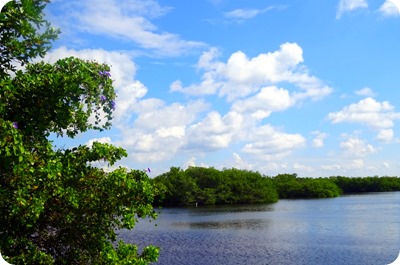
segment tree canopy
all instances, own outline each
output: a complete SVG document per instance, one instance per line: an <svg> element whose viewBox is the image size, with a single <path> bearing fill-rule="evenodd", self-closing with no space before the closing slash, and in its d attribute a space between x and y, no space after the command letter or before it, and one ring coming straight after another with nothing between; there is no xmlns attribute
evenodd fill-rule
<svg viewBox="0 0 400 265"><path fill-rule="evenodd" d="M94 161L102 161L111 166L128 154L124 149L107 144L95 143L91 146L82 145L67 149L57 149L49 139L50 134L66 137L72 137L90 130L102 130L110 128L116 98L109 66L95 61L87 61L72 57L59 60L53 64L42 62L32 63L33 59L44 56L59 33L44 19L43 10L49 0L24 0L7 3L0 15L0 222L0 252L10 264L147 264L157 260L159 248L151 246L145 247L140 254L137 246L122 242L116 243L117 236L116 231L123 228L132 229L140 217L157 217L152 206L158 191L143 170L130 170L120 167L112 171L92 166Z"/></svg>
<svg viewBox="0 0 400 265"><path fill-rule="evenodd" d="M257 172L235 169L230 169L218 170L213 168L195 167L190 167L185 170L175 167L171 167L170 171L155 177L154 182L165 188L165 196L162 202L165 205L197 205L228 204L259 203L269 203L278 201L278 194L273 185L272 179L263 176Z"/></svg>
<svg viewBox="0 0 400 265"><path fill-rule="evenodd" d="M183 170L177 167L171 167L169 172L164 173L156 177L153 181L165 192L163 200L157 200L157 204L168 206L193 205L233 204L246 203L271 203L276 202L280 199L329 198L336 197L348 193L376 192L393 191L400 191L400 178L387 176L377 177L345 177L339 176L327 178L316 178L298 177L297 174L279 174L273 177L264 176L257 172L237 169L228 169L218 170L214 168L193 167Z"/></svg>

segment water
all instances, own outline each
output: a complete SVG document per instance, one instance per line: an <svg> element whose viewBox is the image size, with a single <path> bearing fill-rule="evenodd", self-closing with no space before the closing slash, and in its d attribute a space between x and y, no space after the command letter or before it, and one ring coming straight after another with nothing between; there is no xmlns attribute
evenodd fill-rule
<svg viewBox="0 0 400 265"><path fill-rule="evenodd" d="M121 231L121 236L125 241L143 246L151 244L161 247L161 253L157 264L212 265L250 264L297 265L327 264L338 265L384 265L393 262L400 252L400 192L344 196L330 199L294 200L281 200L277 203L264 205L242 205L162 209L156 222L141 221L133 231Z"/></svg>

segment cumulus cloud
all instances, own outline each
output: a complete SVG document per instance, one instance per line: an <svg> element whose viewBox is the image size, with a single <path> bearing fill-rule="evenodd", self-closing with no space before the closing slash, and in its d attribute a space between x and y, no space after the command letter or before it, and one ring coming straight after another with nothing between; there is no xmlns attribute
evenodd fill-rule
<svg viewBox="0 0 400 265"><path fill-rule="evenodd" d="M271 160L274 159L279 159L289 154L294 150L303 147L305 144L305 139L302 135L298 134L291 134L279 131L270 125L265 125L257 128L255 132L252 132L250 136L249 143L245 145L242 151L249 154L258 156L261 159Z"/></svg>
<svg viewBox="0 0 400 265"><path fill-rule="evenodd" d="M356 137L350 137L344 141L340 143L340 147L344 152L346 155L354 157L364 157L377 151L376 150L371 144L368 144L361 139L360 139Z"/></svg>
<svg viewBox="0 0 400 265"><path fill-rule="evenodd" d="M197 120L198 114L205 111L208 107L203 101L190 102L186 104L179 103L175 103L168 105L164 102L159 100L151 99L142 101L134 107L136 116L134 122L120 129L123 136L123 144L130 152L132 157L137 161L142 162L156 162L170 159L187 143L188 131L187 127ZM151 101L157 101L157 104L152 104Z"/></svg>
<svg viewBox="0 0 400 265"><path fill-rule="evenodd" d="M363 99L358 102L345 107L341 110L337 112L333 112L328 114L328 119L333 123L340 123L344 122L351 123L357 123L365 125L375 130L385 130L390 129L394 126L394 122L400 118L400 113L394 111L394 107L387 101L379 102L372 98L368 97L368 98ZM382 134L377 138L382 138Z"/></svg>
<svg viewBox="0 0 400 265"><path fill-rule="evenodd" d="M380 7L378 11L384 16L386 17L390 17L394 16L395 17L400 16L400 11L392 1L388 0L386 0Z"/></svg>
<svg viewBox="0 0 400 265"><path fill-rule="evenodd" d="M338 6L336 17L337 19L341 18L341 17L344 13L351 12L358 9L363 9L368 8L368 4L366 0L340 0Z"/></svg>
<svg viewBox="0 0 400 265"><path fill-rule="evenodd" d="M236 99L245 97L258 91L263 87L285 82L292 84L298 89L290 94L295 101L310 99L316 100L324 97L331 93L332 89L324 84L321 80L309 74L307 68L301 64L303 61L303 52L301 47L295 43L285 43L281 45L279 50L271 53L261 54L252 58L248 58L246 54L241 51L237 51L230 56L226 63L216 60L219 54L218 50L214 49L204 53L199 60L197 66L199 70L204 72L201 83L189 85L185 88L179 80L175 81L171 87L171 91L179 91L191 95L198 95L215 94L226 97L228 101L232 101Z"/></svg>
<svg viewBox="0 0 400 265"><path fill-rule="evenodd" d="M211 152L227 148L232 144L243 144L245 153L254 154L264 154L271 159L281 157L302 146L305 141L301 135L284 133L275 129L271 126L258 126L258 121L268 116L270 112L285 110L293 104L292 99L288 90L274 86L263 86L258 93L246 99L235 101L226 115L210 109L210 105L202 100L195 100L184 103L177 102L169 104L158 98L145 98L148 90L140 81L135 79L137 69L132 57L124 53L90 49L78 51L61 47L48 54L45 60L52 61L69 56L74 56L84 59L91 59L111 65L111 75L114 81L117 94L114 127L120 131L119 139L113 139L113 143L124 147L129 153L129 158L138 163L149 163L169 160L179 152ZM204 56L200 61L202 67L216 67L216 63L212 63ZM294 58L281 59L289 63ZM93 139L90 143L97 139Z"/></svg>
<svg viewBox="0 0 400 265"><path fill-rule="evenodd" d="M193 150L212 151L228 147L232 142L234 138L242 128L243 121L244 117L238 113L234 112L230 112L223 116L221 116L217 111L212 111L201 121L192 125L188 129L188 133L186 149Z"/></svg>
<svg viewBox="0 0 400 265"><path fill-rule="evenodd" d="M278 88L273 86L262 88L260 92L255 95L255 96L247 98L243 100L238 100L234 102L232 106L232 110L242 113L247 116L250 116L258 120L263 119L267 117L274 111L281 111L286 109L290 107L293 103L288 91L282 88Z"/></svg>
<svg viewBox="0 0 400 265"><path fill-rule="evenodd" d="M391 129L382 129L381 131L380 129L377 135L377 139L380 141L388 143L389 142L393 141L394 137L394 131Z"/></svg>
<svg viewBox="0 0 400 265"><path fill-rule="evenodd" d="M151 0L102 0L104 1L91 0L83 1L71 0L61 6L68 16L63 18L64 24L62 28L85 33L104 35L132 42L136 44L138 48L154 52L159 55L174 56L190 51L191 49L206 46L200 42L183 40L181 37L175 34L163 31L150 21L153 19L167 14L172 8L160 6L157 1Z"/></svg>
<svg viewBox="0 0 400 265"><path fill-rule="evenodd" d="M150 131L154 131L160 128L164 128L179 127L185 126L189 124L195 120L197 114L204 111L208 109L208 104L201 100L190 102L186 104L178 103L173 103L169 105L162 101L157 99L152 99L148 100L144 100L135 106L133 107L135 111L138 115L134 123L134 127L142 128L143 130ZM155 100L158 104L151 105Z"/></svg>

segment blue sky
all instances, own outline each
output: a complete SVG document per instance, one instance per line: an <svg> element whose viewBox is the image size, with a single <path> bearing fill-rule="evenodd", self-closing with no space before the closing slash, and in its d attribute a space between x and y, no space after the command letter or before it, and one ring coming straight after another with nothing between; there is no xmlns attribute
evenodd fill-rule
<svg viewBox="0 0 400 265"><path fill-rule="evenodd" d="M56 145L69 147L98 141L112 143L125 148L130 155L119 164L130 168L152 168L152 176L168 171L171 166L211 166L219 169L233 167L258 171L266 175L273 176L280 173L296 173L300 176L309 177L340 175L348 176L399 175L400 111L399 87L400 83L400 12L392 2L385 0L334 0L330 1L292 0L266 1L199 0L193 1L171 0L160 1L152 0L57 0L48 5L46 12L53 25L62 29L62 34L45 60L50 62L70 55L110 63L112 76L118 96L113 128L106 132L88 132L73 139L55 139Z"/></svg>

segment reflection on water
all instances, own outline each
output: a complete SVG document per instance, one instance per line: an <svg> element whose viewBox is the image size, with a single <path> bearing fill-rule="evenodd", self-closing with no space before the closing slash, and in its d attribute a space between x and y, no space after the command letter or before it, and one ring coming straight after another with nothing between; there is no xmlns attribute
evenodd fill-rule
<svg viewBox="0 0 400 265"><path fill-rule="evenodd" d="M238 220L216 221L193 222L178 222L172 223L172 225L178 227L182 228L205 229L249 229L253 230L258 229L264 229L267 224L267 220L252 219L248 219L246 220Z"/></svg>
<svg viewBox="0 0 400 265"><path fill-rule="evenodd" d="M219 215L229 213L227 214L235 213L258 212L265 212L274 210L274 204L245 204L241 205L215 205L195 207L187 207L179 208L179 211L174 213L181 214L184 209L189 214L193 216L200 215L202 216L207 215ZM173 212L173 209L170 210Z"/></svg>
<svg viewBox="0 0 400 265"><path fill-rule="evenodd" d="M133 231L122 231L121 237L126 241L144 246L151 244L161 247L160 261L156 264L216 264L271 264L306 265L321 264L342 265L353 264L372 265L389 264L396 258L400 248L400 192L345 196L331 199L301 200L281 200L277 203L266 205L243 205L173 208L161 209L159 217L155 222L140 222Z"/></svg>

